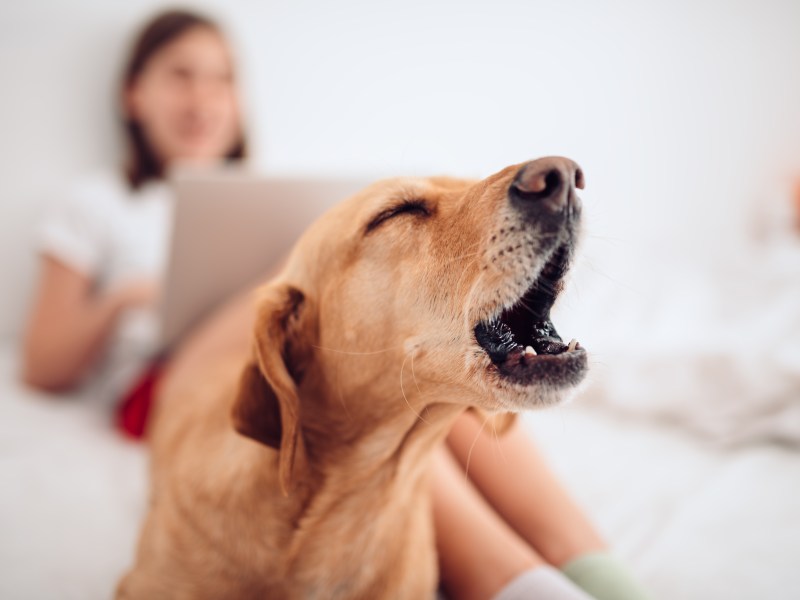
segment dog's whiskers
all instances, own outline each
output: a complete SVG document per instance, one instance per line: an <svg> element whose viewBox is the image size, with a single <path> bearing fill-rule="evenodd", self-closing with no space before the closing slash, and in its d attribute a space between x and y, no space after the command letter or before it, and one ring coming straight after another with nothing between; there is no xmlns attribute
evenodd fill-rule
<svg viewBox="0 0 800 600"><path fill-rule="evenodd" d="M454 262L479 255L481 251L476 251L474 252L470 252L454 257L442 262L441 265L447 265ZM473 244L473 247L477 245L478 244Z"/></svg>
<svg viewBox="0 0 800 600"><path fill-rule="evenodd" d="M417 389L418 393L422 393L417 381L415 374L414 365L414 358L415 350L412 350L411 355L411 366L412 378ZM427 409L427 405L425 408Z"/></svg>
<svg viewBox="0 0 800 600"><path fill-rule="evenodd" d="M460 290L462 282L469 272L470 268L473 264L477 263L477 260L473 260L468 264L463 266L463 268L455 287L453 289L457 291ZM482 277L482 272L481 275Z"/></svg>
<svg viewBox="0 0 800 600"><path fill-rule="evenodd" d="M347 405L345 401L342 389L340 374L340 368L341 362L336 363L337 367L336 370L335 383L339 400L348 419L348 420L352 422L352 417L349 412Z"/></svg>
<svg viewBox="0 0 800 600"><path fill-rule="evenodd" d="M541 279L537 281L536 289L544 290L550 293L554 293L559 289L559 285L564 283L561 281L555 281L555 282L544 279L544 280Z"/></svg>
<svg viewBox="0 0 800 600"><path fill-rule="evenodd" d="M608 274L604 269L597 267L591 259L587 257L584 257L581 262L587 266L593 272L614 284L627 291L633 292L638 294L639 290L632 286Z"/></svg>
<svg viewBox="0 0 800 600"><path fill-rule="evenodd" d="M537 317L540 315L532 309L529 305L522 300L519 300L518 302L520 306L533 315Z"/></svg>
<svg viewBox="0 0 800 600"><path fill-rule="evenodd" d="M400 345L393 346L379 350L371 351L353 351L343 350L316 345L312 345L312 347L318 349L337 353L341 354L354 355L373 355L383 353L398 348Z"/></svg>
<svg viewBox="0 0 800 600"><path fill-rule="evenodd" d="M429 422L423 418L421 414L414 410L409 401L405 392L403 382L403 373L405 364L409 356L413 356L414 350L407 353L401 365L400 376L400 382L401 392L406 403L410 411L415 414L417 418L424 422L429 424Z"/></svg>
<svg viewBox="0 0 800 600"><path fill-rule="evenodd" d="M495 422L493 420L492 424L493 436L494 442L496 446L502 460L507 463L507 458L504 453L503 450L499 434L498 434Z"/></svg>
<svg viewBox="0 0 800 600"><path fill-rule="evenodd" d="M477 433L468 451L467 458L465 465L464 476L466 481L468 481L468 475L471 458L474 448L484 429L486 424L491 417L487 415Z"/></svg>
<svg viewBox="0 0 800 600"><path fill-rule="evenodd" d="M467 319L471 313L469 309L473 304L473 297L479 288L482 283L484 278L484 274L480 273L479 277L475 281L466 295L466 300L464 306L464 314ZM468 322L467 325L469 327L472 325Z"/></svg>

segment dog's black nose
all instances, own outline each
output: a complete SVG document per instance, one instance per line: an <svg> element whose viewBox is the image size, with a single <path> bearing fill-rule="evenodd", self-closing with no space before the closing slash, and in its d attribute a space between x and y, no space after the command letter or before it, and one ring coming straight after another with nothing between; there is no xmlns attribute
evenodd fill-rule
<svg viewBox="0 0 800 600"><path fill-rule="evenodd" d="M571 160L561 157L547 157L527 163L521 167L509 189L509 197L512 204L526 214L540 215L550 213L559 213L568 207L571 202L576 202L575 188L584 189L584 176L579 166Z"/></svg>

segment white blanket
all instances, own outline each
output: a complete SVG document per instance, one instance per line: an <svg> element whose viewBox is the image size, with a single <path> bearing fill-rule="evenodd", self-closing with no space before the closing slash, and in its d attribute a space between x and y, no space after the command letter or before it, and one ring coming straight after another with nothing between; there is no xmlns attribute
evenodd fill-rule
<svg viewBox="0 0 800 600"><path fill-rule="evenodd" d="M586 400L630 413L678 423L720 444L733 445L765 440L800 446L800 244L788 242L768 248L754 248L730 259L726 266L708 267L664 257L632 261L641 269L630 279L636 282L634 288L585 266L577 272L574 284L555 321L567 336L577 336L590 350L593 362Z"/></svg>
<svg viewBox="0 0 800 600"><path fill-rule="evenodd" d="M0 598L12 600L103 599L111 597L116 581L132 560L139 524L146 502L146 450L141 444L126 441L111 428L111 414L98 400L87 393L77 396L51 397L24 389L15 380L15 363L10 345L0 345L0 547Z"/></svg>
<svg viewBox="0 0 800 600"><path fill-rule="evenodd" d="M800 452L765 443L733 449L720 449L668 425L627 418L602 410L582 407L577 404L532 415L527 419L535 436L561 478L625 560L633 567L657 600L753 600L765 598L800 598L800 573L797 568L800 544Z"/></svg>
<svg viewBox="0 0 800 600"><path fill-rule="evenodd" d="M668 425L626 418L609 411L587 408L580 398L569 406L527 415L526 423L564 482L621 555L659 600L800 598L800 577L795 564L800 552L800 453L767 444L727 450L712 447ZM0 345L0 531L0 598L34 600L64 599L87 600L109 598L119 577L131 563L147 494L146 449L123 439L111 429L108 411L88 397L50 398L30 392L13 382L14 363L10 347Z"/></svg>

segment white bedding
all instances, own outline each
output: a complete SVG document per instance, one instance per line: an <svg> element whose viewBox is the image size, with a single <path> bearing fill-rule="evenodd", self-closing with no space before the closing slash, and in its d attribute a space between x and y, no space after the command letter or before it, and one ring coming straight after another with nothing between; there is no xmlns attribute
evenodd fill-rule
<svg viewBox="0 0 800 600"><path fill-rule="evenodd" d="M800 453L769 444L721 450L670 426L616 415L606 409L582 406L581 399L565 407L529 415L525 421L565 483L620 553L659 599L697 600L722 599L731 600L800 598ZM140 445L123 440L110 429L107 410L85 398L48 398L20 388L13 380L14 362L10 345L0 346L0 479L3 491L0 503L0 598L42 600L61 598L86 600L108 598L119 575L131 561L138 527L146 501L146 451Z"/></svg>
<svg viewBox="0 0 800 600"><path fill-rule="evenodd" d="M577 405L529 416L528 423L554 466L582 505L658 599L705 600L795 599L800 597L800 460L800 452L768 443L732 449L719 449L671 426L622 417L599 408L582 408Z"/></svg>
<svg viewBox="0 0 800 600"><path fill-rule="evenodd" d="M0 598L12 600L99 599L111 597L114 583L133 556L139 519L143 512L146 498L146 451L140 444L126 441L112 430L109 412L87 393L81 396L51 397L24 389L15 382L13 353L9 344L0 345L0 506Z"/></svg>
<svg viewBox="0 0 800 600"><path fill-rule="evenodd" d="M587 267L578 268L555 322L567 337L575 336L590 349L593 362L586 401L626 413L673 422L721 445L732 446L770 440L800 448L800 238L795 236L770 245L741 247L721 265L710 266L691 259L668 256L638 256L628 264L637 271L620 281Z"/></svg>

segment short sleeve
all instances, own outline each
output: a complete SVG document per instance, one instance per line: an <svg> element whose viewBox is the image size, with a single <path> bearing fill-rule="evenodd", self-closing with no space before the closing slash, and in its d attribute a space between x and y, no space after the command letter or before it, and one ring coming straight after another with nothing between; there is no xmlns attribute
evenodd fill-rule
<svg viewBox="0 0 800 600"><path fill-rule="evenodd" d="M103 252L102 203L91 194L77 188L70 194L51 206L39 228L37 238L37 248L41 253L55 258L85 275L94 276L98 275Z"/></svg>

